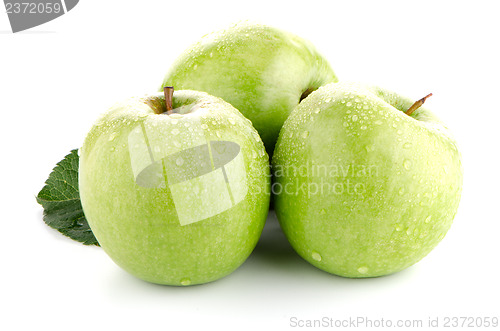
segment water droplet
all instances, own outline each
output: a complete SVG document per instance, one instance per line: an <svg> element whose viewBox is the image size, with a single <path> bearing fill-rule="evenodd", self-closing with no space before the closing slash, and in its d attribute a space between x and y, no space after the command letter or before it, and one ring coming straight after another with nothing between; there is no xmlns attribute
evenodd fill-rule
<svg viewBox="0 0 500 331"><path fill-rule="evenodd" d="M412 144L409 142L407 142L403 144L403 148L407 149L411 148Z"/></svg>
<svg viewBox="0 0 500 331"><path fill-rule="evenodd" d="M178 113L174 113L170 115L169 115L171 119L180 119L184 116L183 115ZM173 124L175 124L178 122L176 121L175 123L172 121Z"/></svg>
<svg viewBox="0 0 500 331"><path fill-rule="evenodd" d="M176 125L178 123L178 119L172 119L171 122L172 124Z"/></svg>
<svg viewBox="0 0 500 331"><path fill-rule="evenodd" d="M408 235L411 235L412 232L410 228L409 227L406 231L407 236Z"/></svg>
<svg viewBox="0 0 500 331"><path fill-rule="evenodd" d="M383 124L382 123L382 121L380 120L376 120L374 123L374 124L379 125Z"/></svg>
<svg viewBox="0 0 500 331"><path fill-rule="evenodd" d="M326 100L325 98L325 103L329 103L331 100L331 98L327 98Z"/></svg>
<svg viewBox="0 0 500 331"><path fill-rule="evenodd" d="M180 131L176 128L175 128L170 132L174 135L176 135L180 133Z"/></svg>
<svg viewBox="0 0 500 331"><path fill-rule="evenodd" d="M315 108L314 111L314 113L318 114L321 110L320 108Z"/></svg>
<svg viewBox="0 0 500 331"><path fill-rule="evenodd" d="M211 53L209 55L211 59L213 56L213 52L209 52Z"/></svg>
<svg viewBox="0 0 500 331"><path fill-rule="evenodd" d="M176 162L177 166L182 166L184 163L184 161L182 157L180 157L176 159Z"/></svg>
<svg viewBox="0 0 500 331"><path fill-rule="evenodd" d="M230 117L229 116L228 121L231 125L235 125L236 121L235 122L234 118Z"/></svg>
<svg viewBox="0 0 500 331"><path fill-rule="evenodd" d="M204 123L202 124L201 125L202 129L207 130L208 128L208 126Z"/></svg>
<svg viewBox="0 0 500 331"><path fill-rule="evenodd" d="M403 165L406 170L409 170L410 169L412 164L411 165L411 161L406 159L405 161L404 159Z"/></svg>
<svg viewBox="0 0 500 331"><path fill-rule="evenodd" d="M325 215L326 214L326 210L325 209L321 209L320 213L321 215Z"/></svg>
<svg viewBox="0 0 500 331"><path fill-rule="evenodd" d="M402 130L398 129L397 132L397 134L401 134L404 132Z"/></svg>
<svg viewBox="0 0 500 331"><path fill-rule="evenodd" d="M405 191L405 190L403 187L399 189L398 193L401 195L403 195Z"/></svg>
<svg viewBox="0 0 500 331"><path fill-rule="evenodd" d="M109 141L113 141L116 137L117 134L114 132L109 136Z"/></svg>
<svg viewBox="0 0 500 331"><path fill-rule="evenodd" d="M307 138L309 136L309 132L308 131L304 131L301 136L304 138Z"/></svg>
<svg viewBox="0 0 500 331"><path fill-rule="evenodd" d="M193 70L197 70L198 65L196 63L193 67Z"/></svg>
<svg viewBox="0 0 500 331"><path fill-rule="evenodd" d="M289 138L292 138L293 136L293 132L291 132L290 131Z"/></svg>
<svg viewBox="0 0 500 331"><path fill-rule="evenodd" d="M375 146L373 145L367 145L366 147L365 145L365 150L366 148L367 152L371 152L375 150Z"/></svg>
<svg viewBox="0 0 500 331"><path fill-rule="evenodd" d="M370 108L369 107L368 105L364 105L363 108L364 109L366 110Z"/></svg>
<svg viewBox="0 0 500 331"><path fill-rule="evenodd" d="M366 130L367 128L367 126L365 125L363 125L359 128L362 130Z"/></svg>
<svg viewBox="0 0 500 331"><path fill-rule="evenodd" d="M191 280L188 278L185 278L181 279L181 285L186 286L190 285L191 284Z"/></svg>
<svg viewBox="0 0 500 331"><path fill-rule="evenodd" d="M424 222L428 224L431 220L432 216L430 214L425 220Z"/></svg>
<svg viewBox="0 0 500 331"><path fill-rule="evenodd" d="M362 274L366 274L368 271L369 270L368 267L364 266L360 267L357 270L358 272Z"/></svg>
<svg viewBox="0 0 500 331"><path fill-rule="evenodd" d="M348 122L343 122L343 126L346 127L348 127L349 123L348 125Z"/></svg>
<svg viewBox="0 0 500 331"><path fill-rule="evenodd" d="M358 120L358 116L357 115L353 115L352 117L352 121L357 121Z"/></svg>
<svg viewBox="0 0 500 331"><path fill-rule="evenodd" d="M348 107L351 107L352 105L352 103L350 101L346 103L347 108Z"/></svg>
<svg viewBox="0 0 500 331"><path fill-rule="evenodd" d="M314 251L313 251L311 256L312 256L313 259L317 261L321 261L322 259L321 255L318 252Z"/></svg>
<svg viewBox="0 0 500 331"><path fill-rule="evenodd" d="M402 231L403 227L399 224L396 224L395 229L395 230L399 232Z"/></svg>

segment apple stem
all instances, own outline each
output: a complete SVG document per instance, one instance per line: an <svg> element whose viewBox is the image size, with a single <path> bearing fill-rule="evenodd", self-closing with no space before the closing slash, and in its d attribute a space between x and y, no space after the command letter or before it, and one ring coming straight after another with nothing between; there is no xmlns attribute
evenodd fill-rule
<svg viewBox="0 0 500 331"><path fill-rule="evenodd" d="M300 102L304 99L310 94L316 90L317 89L315 89L311 87L309 88L307 88L302 94L299 101Z"/></svg>
<svg viewBox="0 0 500 331"><path fill-rule="evenodd" d="M410 116L413 112L423 105L427 98L428 98L433 95L431 94L433 93L429 93L429 94L415 102L405 113L406 114Z"/></svg>
<svg viewBox="0 0 500 331"><path fill-rule="evenodd" d="M168 115L172 114L173 106L172 104L173 100L174 87L172 86L166 86L168 87L164 87L165 102L167 113Z"/></svg>

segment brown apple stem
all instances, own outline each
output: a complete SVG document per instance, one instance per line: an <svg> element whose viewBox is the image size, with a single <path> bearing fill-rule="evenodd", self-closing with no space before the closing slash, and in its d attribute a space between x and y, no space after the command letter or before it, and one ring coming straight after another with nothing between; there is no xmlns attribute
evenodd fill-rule
<svg viewBox="0 0 500 331"><path fill-rule="evenodd" d="M307 88L302 94L299 101L300 102L304 99L310 94L316 90L315 88L309 87L311 88Z"/></svg>
<svg viewBox="0 0 500 331"><path fill-rule="evenodd" d="M168 115L172 114L173 106L172 104L173 100L174 87L172 86L166 86L168 87L164 87L165 102L167 113Z"/></svg>
<svg viewBox="0 0 500 331"><path fill-rule="evenodd" d="M405 114L410 115L416 110L423 105L427 98L428 98L433 95L431 94L433 93L429 93L429 94L417 101L405 112Z"/></svg>

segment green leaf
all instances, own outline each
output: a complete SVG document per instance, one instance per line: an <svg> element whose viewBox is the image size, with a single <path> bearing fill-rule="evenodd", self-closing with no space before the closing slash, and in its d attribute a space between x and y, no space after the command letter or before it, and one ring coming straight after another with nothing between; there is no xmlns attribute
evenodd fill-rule
<svg viewBox="0 0 500 331"><path fill-rule="evenodd" d="M78 174L79 158L77 149L74 149L61 161L55 167L36 198L38 203L43 206L44 210L43 220L49 226L55 229L74 240L81 242L86 245L99 245L88 224L83 212L78 189Z"/></svg>

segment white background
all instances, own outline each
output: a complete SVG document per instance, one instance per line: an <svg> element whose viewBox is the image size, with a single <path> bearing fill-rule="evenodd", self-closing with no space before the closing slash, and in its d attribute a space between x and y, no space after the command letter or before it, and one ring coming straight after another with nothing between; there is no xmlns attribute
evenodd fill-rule
<svg viewBox="0 0 500 331"><path fill-rule="evenodd" d="M498 161L500 93L499 42L500 26L498 2L376 1L338 3L334 1L112 1L84 0L63 17L25 32L12 35L6 13L0 12L0 77L1 209L0 330L35 330L48 327L52 330L159 330L207 329L210 325L222 329L291 329L291 318L310 319L332 318L336 320L365 317L375 320L423 319L425 326L429 317L471 316L476 317L499 316L499 178ZM96 117L117 101L156 90L170 64L184 49L203 35L242 19L251 19L291 31L312 41L329 60L340 79L378 84L416 99L430 92L435 95L426 104L454 131L463 155L465 177L462 201L452 228L438 247L417 265L395 275L375 279L353 280L330 275L311 266L295 254L280 231L275 218L270 217L261 241L246 263L228 277L210 284L185 288L152 285L134 278L117 267L100 248L83 246L66 238L43 224L41 208L34 199L54 165L73 148L79 147Z"/></svg>

